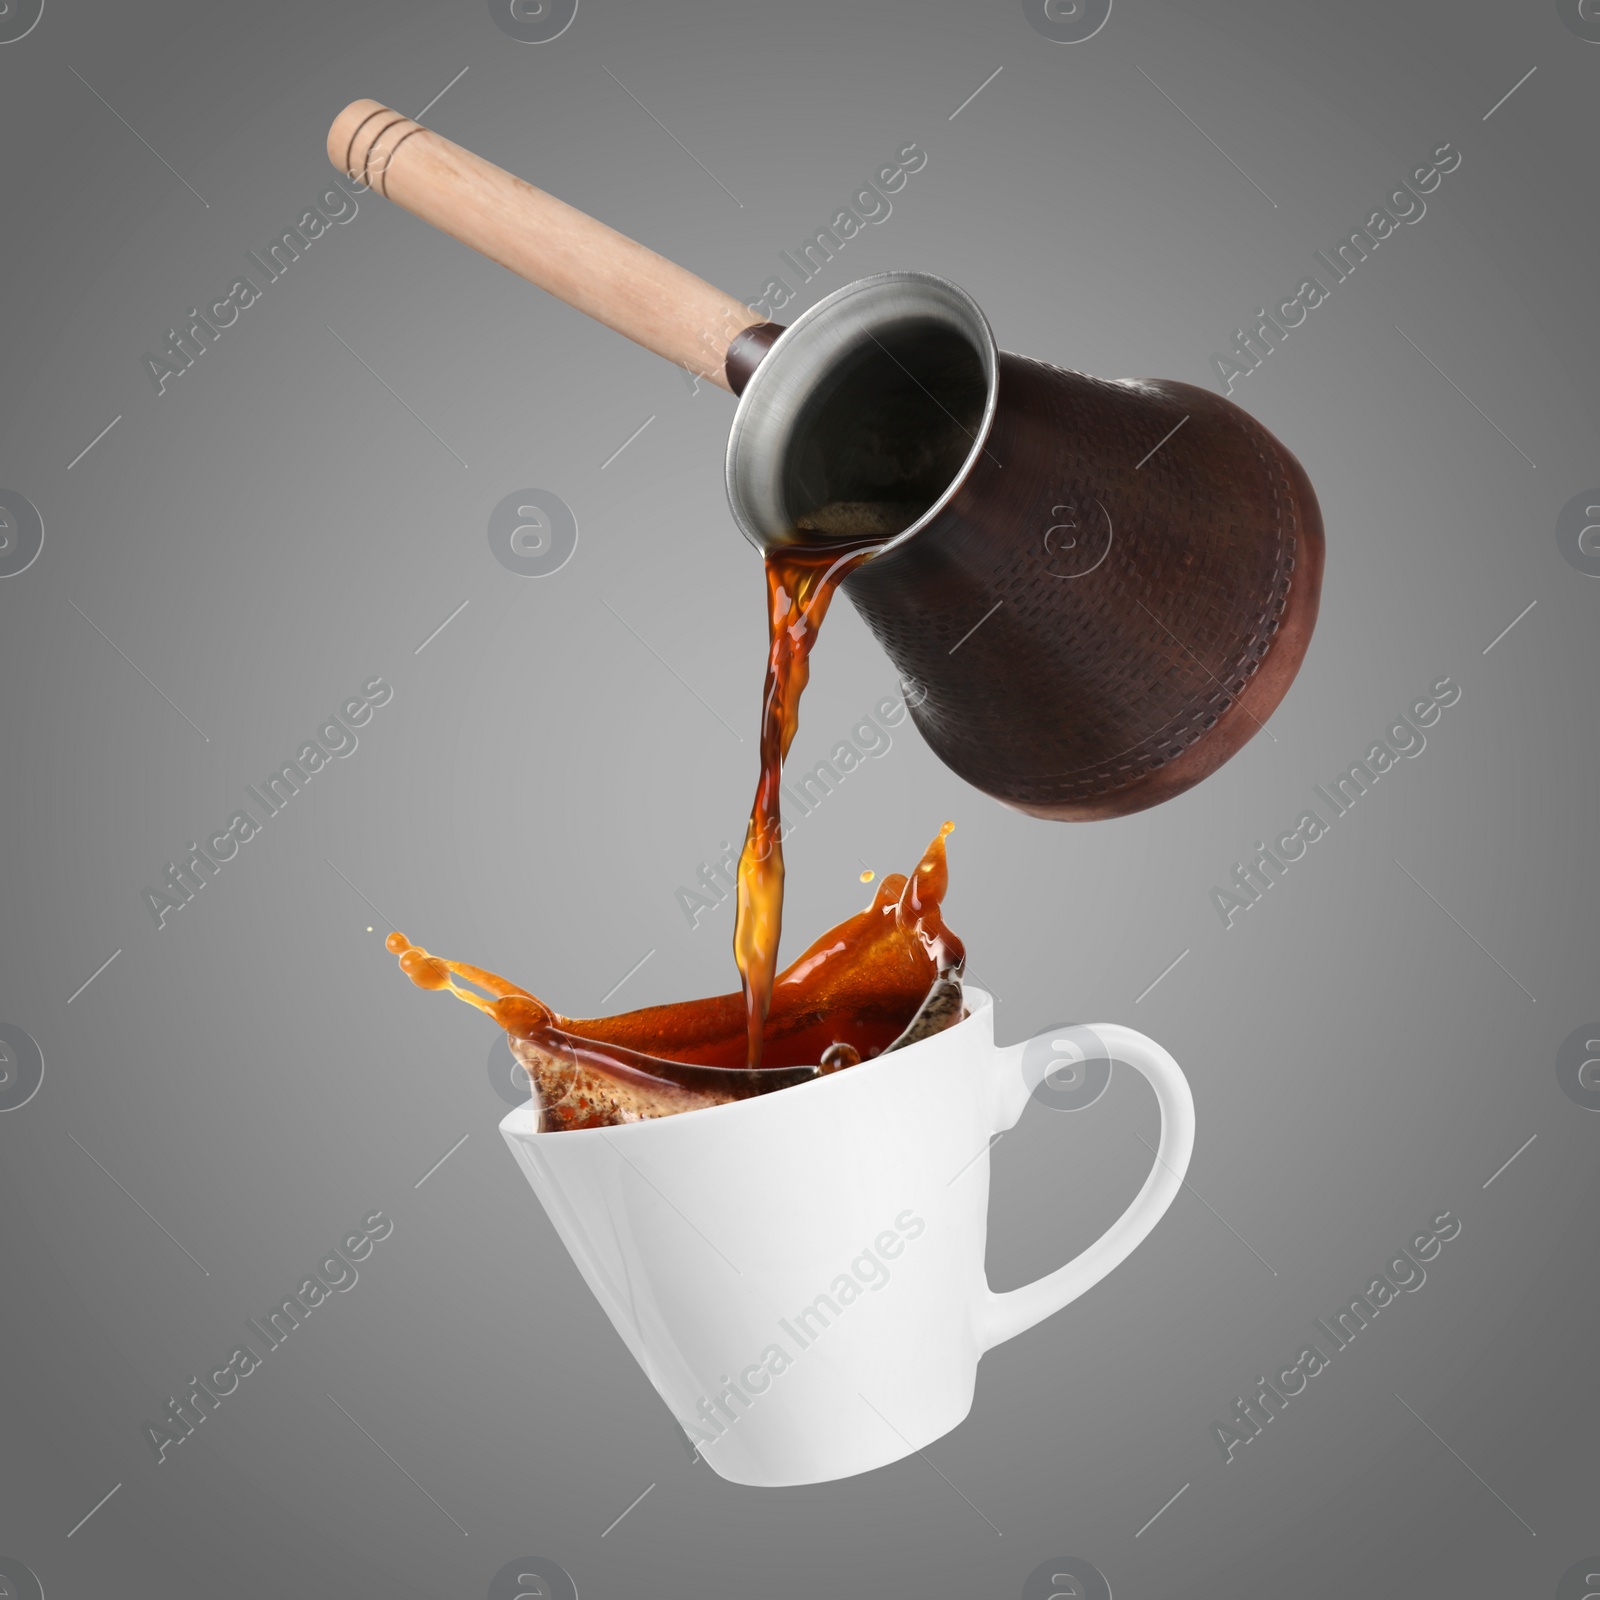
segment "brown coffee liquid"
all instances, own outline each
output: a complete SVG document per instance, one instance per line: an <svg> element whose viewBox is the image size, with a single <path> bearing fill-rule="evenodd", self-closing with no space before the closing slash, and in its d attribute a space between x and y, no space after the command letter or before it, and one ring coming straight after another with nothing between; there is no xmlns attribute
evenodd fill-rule
<svg viewBox="0 0 1600 1600"><path fill-rule="evenodd" d="M762 1036L762 1068L749 1069L745 996L739 993L646 1008L607 1018L565 1018L516 984L482 968L432 955L396 931L385 941L409 978L421 988L449 991L489 1016L508 1033L514 1055L529 1071L549 1129L601 1126L747 1098L868 1060L958 1021L964 947L943 921L942 902L949 882L945 841L954 824L945 823L910 876L891 874L880 881L870 906L825 933L775 979Z"/></svg>

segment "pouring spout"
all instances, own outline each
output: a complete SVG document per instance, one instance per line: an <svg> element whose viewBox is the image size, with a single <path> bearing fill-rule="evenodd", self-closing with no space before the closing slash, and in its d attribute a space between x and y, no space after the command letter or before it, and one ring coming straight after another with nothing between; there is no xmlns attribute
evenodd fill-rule
<svg viewBox="0 0 1600 1600"><path fill-rule="evenodd" d="M981 446L996 403L998 352L982 312L960 288L926 273L882 273L846 286L807 309L785 330L766 324L745 329L731 340L726 367L729 388L740 397L727 451L727 490L735 521L758 550L795 542L804 527L826 535L853 532L830 525L841 506L888 515L894 526L863 527L860 532L904 538L953 492Z"/></svg>

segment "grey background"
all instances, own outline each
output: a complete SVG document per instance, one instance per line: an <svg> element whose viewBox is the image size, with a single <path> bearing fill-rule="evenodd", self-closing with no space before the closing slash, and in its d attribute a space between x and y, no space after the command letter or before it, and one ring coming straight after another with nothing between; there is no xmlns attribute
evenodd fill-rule
<svg viewBox="0 0 1600 1600"><path fill-rule="evenodd" d="M31 34L0 49L5 198L1 482L43 513L39 560L0 585L4 710L1 1017L43 1047L41 1090L0 1122L5 1281L0 1550L56 1593L478 1595L519 1554L560 1562L585 1593L1012 1595L1057 1555L1094 1563L1117 1595L1543 1595L1599 1544L1594 1345L1600 1120L1557 1084L1560 1042L1595 1016L1594 706L1600 585L1561 558L1556 517L1599 478L1594 177L1600 56L1550 4L1119 3L1090 42L1047 42L1014 4L797 7L589 0L553 43L519 44L474 0L231 7L49 3ZM930 160L790 310L873 270L926 268L972 291L1004 346L1100 374L1213 381L1207 359L1445 140L1464 154L1418 224L1383 246L1235 395L1300 454L1322 498L1330 555L1319 635L1270 732L1177 803L1120 822L1067 828L1015 816L958 783L908 729L795 833L788 926L801 940L861 904L860 866L904 870L945 815L956 819L950 908L1010 1041L1063 1017L1140 1026L1183 1062L1199 1103L1192 1185L1135 1257L1073 1308L986 1358L971 1419L926 1454L857 1480L783 1492L739 1489L692 1461L500 1146L486 1023L403 982L380 944L387 927L510 974L581 1014L651 950L611 1008L727 987L731 907L689 929L672 896L740 825L751 787L763 625L759 566L725 514L719 472L731 405L372 196L158 398L139 361L327 188L326 125L359 94L417 112L463 69L428 124L745 295L907 140ZM1125 1070L1087 1112L1033 1110L996 1151L989 1270L1003 1288L1048 1270L1097 1235L1142 1181L1155 1109ZM1463 688L1427 742L1227 931L1207 893L1442 674ZM396 691L338 761L159 932L139 894L373 674ZM1228 1465L1208 1428L1441 1209L1463 1221L1419 1291L1382 1316ZM139 1429L375 1208L396 1225L359 1272L159 1467ZM841 605L819 655L794 759L811 766L895 680L863 625ZM489 513L524 486L559 493L579 523L577 551L555 576L516 578L489 551Z"/></svg>

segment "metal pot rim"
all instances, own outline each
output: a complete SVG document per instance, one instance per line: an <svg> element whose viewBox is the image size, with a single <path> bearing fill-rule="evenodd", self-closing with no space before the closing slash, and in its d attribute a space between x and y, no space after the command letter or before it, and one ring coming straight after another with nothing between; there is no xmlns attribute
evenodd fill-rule
<svg viewBox="0 0 1600 1600"><path fill-rule="evenodd" d="M847 284L808 309L782 332L751 375L740 398L730 431L725 468L726 493L734 519L748 540L765 555L788 527L776 500L782 465L800 403L820 382L836 361L878 325L898 320L920 305L968 338L983 364L986 391L982 418L967 456L940 495L913 524L882 545L880 556L904 544L935 519L955 495L985 447L997 411L999 355L988 320L969 294L948 280L922 272L884 272Z"/></svg>

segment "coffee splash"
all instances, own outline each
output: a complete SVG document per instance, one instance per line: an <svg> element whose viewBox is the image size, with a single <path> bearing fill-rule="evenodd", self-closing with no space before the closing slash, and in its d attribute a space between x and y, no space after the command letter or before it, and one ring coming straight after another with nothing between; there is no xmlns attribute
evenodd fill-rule
<svg viewBox="0 0 1600 1600"><path fill-rule="evenodd" d="M946 822L910 875L891 874L880 881L870 906L825 933L774 980L762 1034L762 1067L748 1067L745 997L733 993L600 1018L563 1017L520 986L485 969L436 956L394 931L385 942L418 987L448 991L490 1017L507 1032L513 1053L529 1073L546 1132L613 1125L739 1100L798 1084L911 1044L961 1020L964 946L943 920L942 903L949 883L945 840L954 826Z"/></svg>

